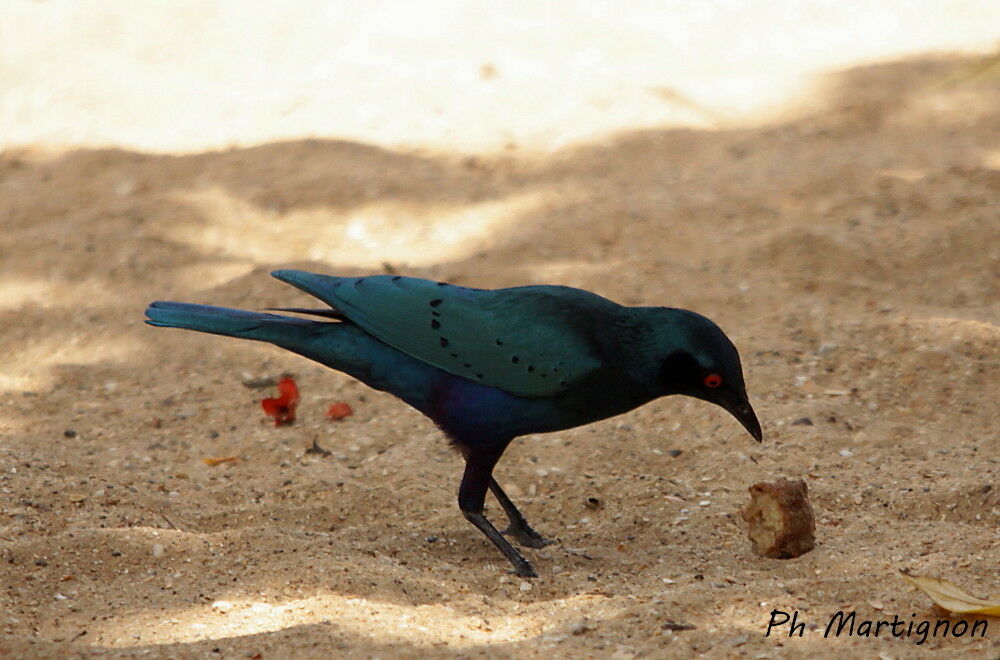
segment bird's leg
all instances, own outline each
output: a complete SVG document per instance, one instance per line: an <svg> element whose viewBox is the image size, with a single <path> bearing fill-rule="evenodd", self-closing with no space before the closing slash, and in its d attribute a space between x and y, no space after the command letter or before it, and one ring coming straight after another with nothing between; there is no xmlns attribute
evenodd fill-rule
<svg viewBox="0 0 1000 660"><path fill-rule="evenodd" d="M531 527L524 517L495 480L491 476L489 486L510 521L508 528L501 532L510 536L523 546L534 548L541 548L554 542L544 538Z"/></svg>
<svg viewBox="0 0 1000 660"><path fill-rule="evenodd" d="M538 577L529 562L508 542L484 515L484 508L486 493L492 479L491 472L499 457L499 452L486 452L470 450L466 454L466 465L459 491L458 504L464 516L495 544L513 565L515 574L521 577Z"/></svg>

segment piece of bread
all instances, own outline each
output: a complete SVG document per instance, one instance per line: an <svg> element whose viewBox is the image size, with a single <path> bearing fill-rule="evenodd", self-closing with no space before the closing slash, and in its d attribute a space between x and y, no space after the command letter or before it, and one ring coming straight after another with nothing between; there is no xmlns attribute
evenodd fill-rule
<svg viewBox="0 0 1000 660"><path fill-rule="evenodd" d="M748 534L755 553L765 557L781 559L795 558L813 549L815 545L815 518L808 500L806 483L802 480L792 481L780 478L774 483L760 482L748 488L752 499L740 512L742 517L748 524Z"/></svg>

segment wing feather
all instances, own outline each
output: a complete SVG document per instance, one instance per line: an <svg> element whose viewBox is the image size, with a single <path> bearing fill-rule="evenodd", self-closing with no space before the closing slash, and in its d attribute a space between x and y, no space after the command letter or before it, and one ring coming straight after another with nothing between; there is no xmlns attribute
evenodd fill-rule
<svg viewBox="0 0 1000 660"><path fill-rule="evenodd" d="M595 338L593 325L606 313L614 314L619 305L591 293L566 287L540 286L493 290L475 289L401 276L374 276L355 278L340 278L289 270L277 271L273 275L323 300L346 318L384 342L423 361L460 376L522 396L533 397L556 395L603 365Z"/></svg>

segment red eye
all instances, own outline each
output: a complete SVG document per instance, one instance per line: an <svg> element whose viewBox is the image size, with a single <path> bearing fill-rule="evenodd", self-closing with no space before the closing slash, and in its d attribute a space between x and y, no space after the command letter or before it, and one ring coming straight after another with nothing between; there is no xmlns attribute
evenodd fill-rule
<svg viewBox="0 0 1000 660"><path fill-rule="evenodd" d="M704 381L703 380L705 386L709 388L716 388L722 385L722 377L718 374L712 373L705 376Z"/></svg>

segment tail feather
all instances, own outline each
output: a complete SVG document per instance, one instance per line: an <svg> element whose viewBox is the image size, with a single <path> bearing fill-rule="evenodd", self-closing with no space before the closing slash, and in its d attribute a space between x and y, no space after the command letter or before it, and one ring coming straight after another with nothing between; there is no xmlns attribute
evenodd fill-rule
<svg viewBox="0 0 1000 660"><path fill-rule="evenodd" d="M182 328L208 333L270 342L282 345L322 323L305 319L212 306L164 301L157 301L150 304L146 311L146 323L152 326Z"/></svg>
<svg viewBox="0 0 1000 660"><path fill-rule="evenodd" d="M345 315L337 310L329 308L320 309L310 308L264 308L268 311L279 311L310 315L339 320L348 320Z"/></svg>

